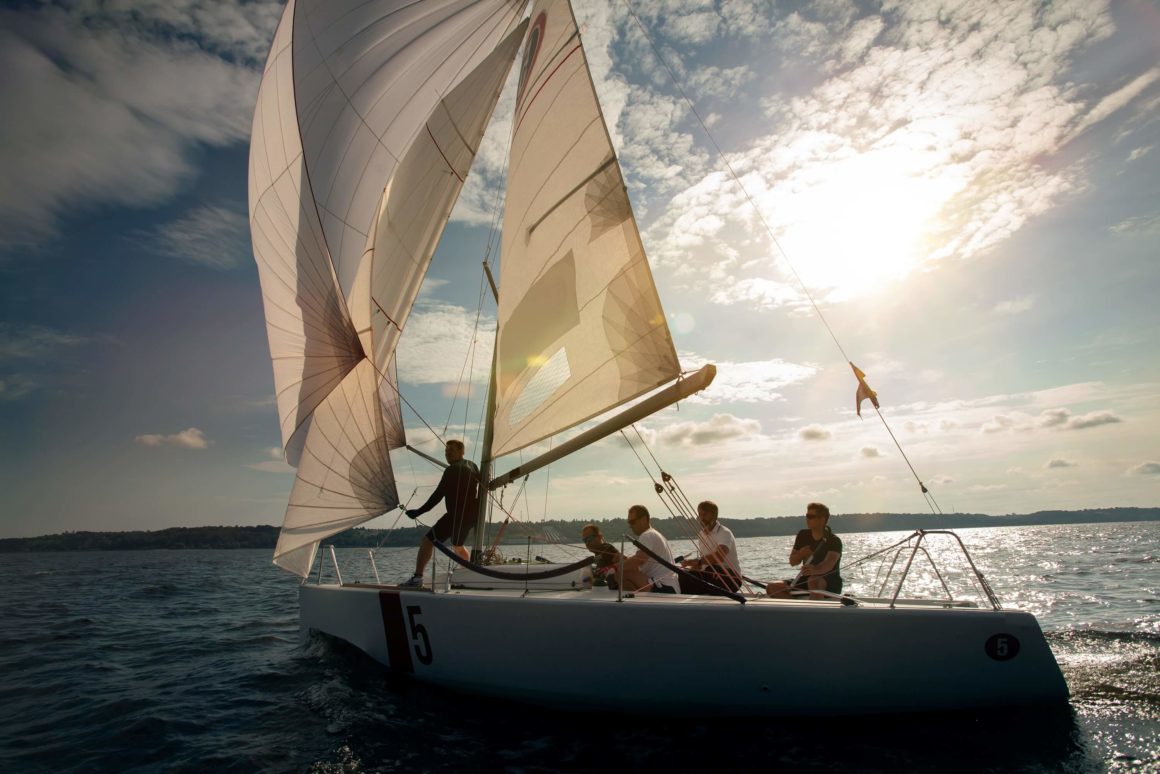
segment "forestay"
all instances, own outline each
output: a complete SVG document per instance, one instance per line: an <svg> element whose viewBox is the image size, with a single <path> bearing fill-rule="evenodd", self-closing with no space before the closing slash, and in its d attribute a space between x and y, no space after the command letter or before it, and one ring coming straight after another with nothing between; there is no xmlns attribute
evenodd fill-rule
<svg viewBox="0 0 1160 774"><path fill-rule="evenodd" d="M282 437L288 460L299 469L274 561L304 576L319 540L381 514L399 503L388 453L404 441L392 366L394 347L440 233L459 192L518 46L521 2L514 0L404 2L400 0L289 0L280 23L261 83L251 139L250 170L251 230L265 308ZM410 209L407 195L417 195L423 206Z"/></svg>
<svg viewBox="0 0 1160 774"><path fill-rule="evenodd" d="M600 110L573 14L567 0L540 0L532 9L520 77L514 118L503 229L497 348L497 399L491 457L513 452L630 400L678 376L679 365L644 251L617 160Z"/></svg>

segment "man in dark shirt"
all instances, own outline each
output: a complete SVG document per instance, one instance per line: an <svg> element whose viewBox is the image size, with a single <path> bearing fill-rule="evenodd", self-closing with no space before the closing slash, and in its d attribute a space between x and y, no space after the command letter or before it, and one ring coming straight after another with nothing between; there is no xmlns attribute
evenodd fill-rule
<svg viewBox="0 0 1160 774"><path fill-rule="evenodd" d="M415 519L433 508L442 498L445 502L447 511L426 534L419 549L413 577L402 585L421 587L424 571L434 551L433 540L447 541L449 537L455 551L464 559L469 558L464 543L475 522L478 508L478 493L480 478L478 467L472 461L464 459L465 447L461 440L449 440L445 447L445 457L448 463L437 488L421 507L405 511L408 517Z"/></svg>
<svg viewBox="0 0 1160 774"><path fill-rule="evenodd" d="M594 575L594 585L607 585L607 578L614 573L619 554L616 549L605 541L600 529L596 524L589 524L582 528L582 540L586 548L593 553L596 563L596 569Z"/></svg>
<svg viewBox="0 0 1160 774"><path fill-rule="evenodd" d="M840 594L844 585L839 571L843 544L828 526L829 508L822 503L809 503L806 512L807 528L798 532L789 559L790 566L796 566L802 562L802 569L793 581L777 581L767 585L767 594L772 597L790 597L793 590L809 590L811 598L821 599L823 595L812 592L824 591L833 594Z"/></svg>

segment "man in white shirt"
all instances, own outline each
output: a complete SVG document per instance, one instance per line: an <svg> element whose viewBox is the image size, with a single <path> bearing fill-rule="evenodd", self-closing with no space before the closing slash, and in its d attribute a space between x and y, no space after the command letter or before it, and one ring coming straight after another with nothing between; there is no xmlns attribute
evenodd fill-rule
<svg viewBox="0 0 1160 774"><path fill-rule="evenodd" d="M681 589L683 593L698 594L720 594L716 587L736 592L740 587L742 577L734 534L718 521L719 508L713 501L703 501L697 505L698 519L701 529L696 541L701 557L682 561L682 565L697 579L681 577Z"/></svg>
<svg viewBox="0 0 1160 774"><path fill-rule="evenodd" d="M661 593L675 593L678 587L677 575L644 551L639 549L634 555L624 557L622 578L619 569L617 578L621 588L627 591L649 591ZM629 526L637 537L637 542L672 565L673 557L668 542L658 531L650 526L650 514L644 505L633 505L628 510L627 518Z"/></svg>

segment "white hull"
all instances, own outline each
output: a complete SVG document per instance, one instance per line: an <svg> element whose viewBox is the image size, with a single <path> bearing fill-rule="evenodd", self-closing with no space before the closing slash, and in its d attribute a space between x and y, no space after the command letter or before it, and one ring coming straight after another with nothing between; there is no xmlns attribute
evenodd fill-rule
<svg viewBox="0 0 1160 774"><path fill-rule="evenodd" d="M615 592L602 588L578 591L455 590L445 593L380 586L305 585L300 590L301 625L349 642L397 672L452 689L570 709L602 708L638 714L829 715L943 711L1065 702L1067 686L1034 616L1023 612L919 606L843 606L836 602L753 600L744 605L722 598L643 594L618 602Z"/></svg>

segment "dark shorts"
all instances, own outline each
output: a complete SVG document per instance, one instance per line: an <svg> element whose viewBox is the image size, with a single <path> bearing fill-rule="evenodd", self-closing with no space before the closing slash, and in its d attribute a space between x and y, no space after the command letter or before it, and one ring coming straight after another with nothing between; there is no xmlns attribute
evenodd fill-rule
<svg viewBox="0 0 1160 774"><path fill-rule="evenodd" d="M841 594L843 586L843 580L839 574L834 573L825 576L826 584L825 591L835 594ZM808 579L800 576L795 584L794 579L786 579L785 583L793 589L802 590L808 590Z"/></svg>
<svg viewBox="0 0 1160 774"><path fill-rule="evenodd" d="M736 577L727 572L710 570L689 570L687 575L680 575L679 580L682 593L694 595L721 595L721 589L733 592L739 591L740 583Z"/></svg>
<svg viewBox="0 0 1160 774"><path fill-rule="evenodd" d="M449 513L444 514L427 533L426 537L434 542L436 540L456 546L464 545L467 537L474 525L474 512L467 512L454 517Z"/></svg>

